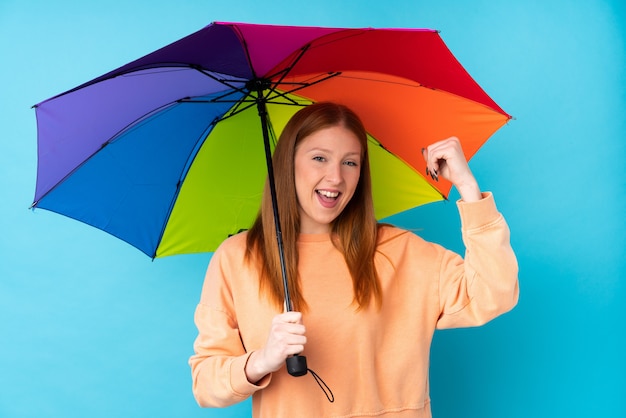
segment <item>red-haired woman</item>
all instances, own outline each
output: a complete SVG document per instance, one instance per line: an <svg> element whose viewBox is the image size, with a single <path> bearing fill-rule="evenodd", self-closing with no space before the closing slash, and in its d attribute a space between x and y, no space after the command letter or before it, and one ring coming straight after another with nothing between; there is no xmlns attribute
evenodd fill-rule
<svg viewBox="0 0 626 418"><path fill-rule="evenodd" d="M201 406L224 407L253 396L253 417L431 417L428 383L429 352L434 330L440 328L479 326L514 307L518 298L517 262L509 242L509 230L490 193L481 193L456 138L447 138L423 150L429 171L454 183L461 197L458 203L466 252L465 258L402 229L379 224L374 217L366 132L357 115L344 106L326 102L305 107L292 117L280 137L273 158L277 194L293 311L284 312L282 279L269 192L267 185L258 217L251 229L225 240L210 262L195 319L199 332L191 362L194 395ZM299 353L306 355L308 362L334 392L335 402L328 402L313 379L290 377L285 368L285 359Z"/></svg>

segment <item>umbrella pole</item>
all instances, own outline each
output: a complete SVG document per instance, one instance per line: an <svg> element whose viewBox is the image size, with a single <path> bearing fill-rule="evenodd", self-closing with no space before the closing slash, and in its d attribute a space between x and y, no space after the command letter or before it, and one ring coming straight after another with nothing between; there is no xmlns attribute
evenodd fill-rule
<svg viewBox="0 0 626 418"><path fill-rule="evenodd" d="M261 120L265 151L266 163L268 171L268 179L270 191L276 235L281 267L284 295L285 308L288 312L293 310L290 296L285 262L284 257L284 249L282 237L282 229L280 223L277 200L271 151L269 135L267 108L265 100L262 94L261 86L258 91L258 95L256 100L258 112ZM295 376L302 376L306 374L308 370L305 356L295 355L286 359L287 369L290 375Z"/></svg>
<svg viewBox="0 0 626 418"><path fill-rule="evenodd" d="M282 229L280 223L278 208L274 174L271 152L267 114L267 108L264 100L261 99L257 101L257 106L262 126L263 136L265 151L266 162L268 173L268 179L270 191L276 236L280 260L284 291L285 306L287 311L292 311L292 304L288 285L286 267L284 257L284 247L282 237Z"/></svg>

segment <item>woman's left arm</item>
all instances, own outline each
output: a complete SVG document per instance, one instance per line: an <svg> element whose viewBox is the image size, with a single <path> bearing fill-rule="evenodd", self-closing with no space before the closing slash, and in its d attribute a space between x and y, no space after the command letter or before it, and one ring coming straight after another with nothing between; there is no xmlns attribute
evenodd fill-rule
<svg viewBox="0 0 626 418"><path fill-rule="evenodd" d="M439 281L440 315L437 328L450 328L479 326L512 309L517 303L519 295L518 274L518 266L515 254L510 244L510 231L502 215L497 210L493 196L489 193L484 193L480 201L467 203L462 201L457 203L461 217L463 241L466 249L464 258L447 250L441 260Z"/></svg>
<svg viewBox="0 0 626 418"><path fill-rule="evenodd" d="M429 172L436 180L440 175L453 183L461 196L458 206L461 218L463 239L466 250L464 259L450 252L444 255L441 262L440 279L440 304L441 314L436 327L445 328L476 326L481 325L513 308L517 303L519 295L517 260L510 244L510 231L502 215L497 210L493 196L489 193L482 193L467 163L458 138L452 137L433 144L423 151Z"/></svg>

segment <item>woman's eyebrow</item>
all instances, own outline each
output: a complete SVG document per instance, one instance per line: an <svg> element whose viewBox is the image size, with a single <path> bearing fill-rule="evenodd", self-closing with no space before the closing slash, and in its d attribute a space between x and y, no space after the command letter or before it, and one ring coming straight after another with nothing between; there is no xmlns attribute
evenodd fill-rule
<svg viewBox="0 0 626 418"><path fill-rule="evenodd" d="M314 148L306 149L305 152L317 152L332 153L333 151L334 150L330 149L319 147L312 147ZM356 155L360 156L362 152L358 151L353 151L355 152L349 152L343 155L346 156L352 156Z"/></svg>

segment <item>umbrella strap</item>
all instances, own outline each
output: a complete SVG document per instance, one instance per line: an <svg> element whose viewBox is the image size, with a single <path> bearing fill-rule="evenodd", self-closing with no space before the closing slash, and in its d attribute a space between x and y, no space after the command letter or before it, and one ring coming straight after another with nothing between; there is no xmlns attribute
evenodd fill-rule
<svg viewBox="0 0 626 418"><path fill-rule="evenodd" d="M322 390L330 403L334 402L334 396L330 388L323 380L320 376L311 369L307 367L306 356L297 355L291 356L286 359L287 370L289 374L295 377L304 376L309 371L313 377L318 385Z"/></svg>
<svg viewBox="0 0 626 418"><path fill-rule="evenodd" d="M323 380L319 375L312 370L308 368L307 367L308 372L310 372L313 377L318 385L322 390L327 398L329 402L333 403L334 401L334 396L330 388L329 387Z"/></svg>

